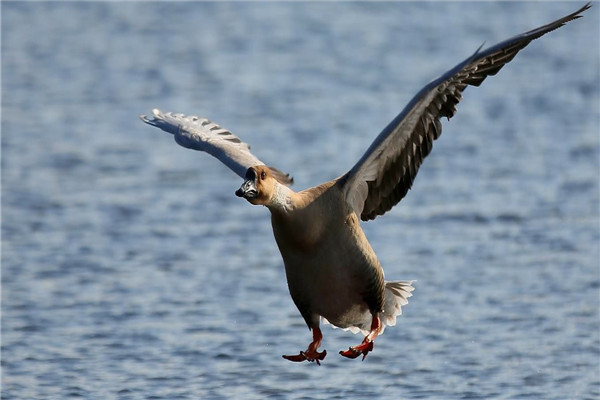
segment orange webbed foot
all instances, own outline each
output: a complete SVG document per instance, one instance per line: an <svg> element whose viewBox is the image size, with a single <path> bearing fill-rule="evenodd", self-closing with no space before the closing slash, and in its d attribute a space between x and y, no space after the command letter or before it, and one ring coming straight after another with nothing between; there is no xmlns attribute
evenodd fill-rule
<svg viewBox="0 0 600 400"><path fill-rule="evenodd" d="M302 351L297 355L291 355L293 356L285 355L281 356L289 361L298 362L308 361L311 362L315 362L320 366L320 360L324 359L327 353L326 350L321 352L306 350L308 351Z"/></svg>
<svg viewBox="0 0 600 400"><path fill-rule="evenodd" d="M356 358L362 354L363 355L362 360L364 360L369 352L372 351L374 346L373 341L378 335L381 327L381 323L379 317L374 313L372 320L371 326L371 330L360 345L354 346L345 351L340 351L339 354L345 357L352 359Z"/></svg>
<svg viewBox="0 0 600 400"><path fill-rule="evenodd" d="M297 362L307 361L311 362L315 362L320 366L320 360L324 359L327 353L326 351L319 352L316 350L320 347L322 339L322 334L318 325L312 328L313 332L313 341L309 345L306 351L302 351L297 355L287 356L289 355L283 355L282 357L290 361Z"/></svg>
<svg viewBox="0 0 600 400"><path fill-rule="evenodd" d="M340 351L339 354L345 357L352 359L356 358L362 354L363 355L362 360L364 360L368 353L373 350L374 345L372 341L365 340L364 342L357 346L349 347L349 349L345 351Z"/></svg>

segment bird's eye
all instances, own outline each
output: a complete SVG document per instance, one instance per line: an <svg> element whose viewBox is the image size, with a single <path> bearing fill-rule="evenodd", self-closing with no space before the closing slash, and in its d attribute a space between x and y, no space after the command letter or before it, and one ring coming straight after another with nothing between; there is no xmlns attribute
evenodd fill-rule
<svg viewBox="0 0 600 400"><path fill-rule="evenodd" d="M263 170L260 175L260 177L263 181L266 177L266 174Z"/></svg>

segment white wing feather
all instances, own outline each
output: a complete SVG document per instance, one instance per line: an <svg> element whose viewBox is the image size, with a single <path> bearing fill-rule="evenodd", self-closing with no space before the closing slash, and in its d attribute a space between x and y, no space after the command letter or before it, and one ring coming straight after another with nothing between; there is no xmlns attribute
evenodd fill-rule
<svg viewBox="0 0 600 400"><path fill-rule="evenodd" d="M242 141L228 130L222 128L217 124L207 119L194 116L186 116L182 114L164 113L155 108L151 119L142 114L140 118L146 123L159 128L174 135L175 141L180 145L187 148L206 152L217 158L243 179L249 166L266 165L250 152L250 146Z"/></svg>

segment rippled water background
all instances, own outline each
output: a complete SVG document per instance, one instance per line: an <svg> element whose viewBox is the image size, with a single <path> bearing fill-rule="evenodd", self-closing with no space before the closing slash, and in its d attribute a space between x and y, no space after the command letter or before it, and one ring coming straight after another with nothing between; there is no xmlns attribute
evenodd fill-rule
<svg viewBox="0 0 600 400"><path fill-rule="evenodd" d="M2 399L380 398L591 399L600 397L599 248L599 3L580 19L530 45L512 63L477 89L469 88L455 118L447 124L407 198L390 213L364 227L390 279L417 279L415 294L396 328L386 330L365 362L342 359L336 352L360 341L361 337L324 327L324 346L330 353L321 366L290 363L280 357L304 349L311 337L287 292L282 263L271 234L267 209L251 206L232 195L241 180L209 156L178 147L167 135L142 124L137 116L154 108L205 115L244 138L263 160L295 175L297 190L336 177L350 168L378 133L425 83L471 54L484 40L489 45L574 11L581 3L145 3L2 2Z"/></svg>

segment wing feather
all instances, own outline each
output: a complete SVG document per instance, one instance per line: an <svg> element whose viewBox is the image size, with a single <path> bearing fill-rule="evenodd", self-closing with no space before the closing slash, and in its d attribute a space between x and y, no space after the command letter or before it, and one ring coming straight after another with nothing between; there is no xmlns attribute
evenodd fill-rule
<svg viewBox="0 0 600 400"><path fill-rule="evenodd" d="M362 220L370 220L388 211L403 198L411 187L420 166L426 156L430 153L434 141L441 135L442 127L440 120L443 116L449 119L456 113L456 107L462 98L462 93L467 86L478 86L489 76L495 74L533 40L564 25L569 21L582 17L578 15L592 6L588 3L577 11L562 18L541 27L513 37L483 51L479 48L474 54L424 87L409 103L405 108L379 135L354 167L341 179L346 201Z"/></svg>
<svg viewBox="0 0 600 400"><path fill-rule="evenodd" d="M207 119L194 116L187 116L182 114L164 113L154 108L152 118L142 115L140 117L142 121L174 135L175 141L180 145L187 148L207 152L221 161L239 176L244 178L248 168L259 165L266 165L251 153L249 145L227 130L222 128L217 124ZM284 184L290 185L293 181L290 176L274 168L270 167L278 181Z"/></svg>

